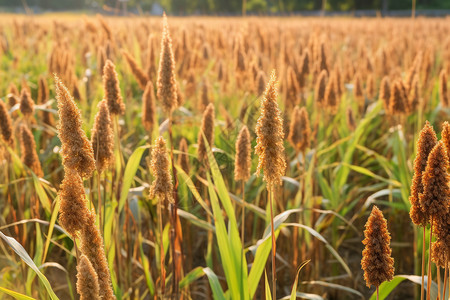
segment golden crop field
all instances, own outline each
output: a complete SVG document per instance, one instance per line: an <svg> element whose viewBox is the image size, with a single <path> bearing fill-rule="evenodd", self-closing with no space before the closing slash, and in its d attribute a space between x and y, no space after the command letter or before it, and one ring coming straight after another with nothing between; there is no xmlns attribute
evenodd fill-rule
<svg viewBox="0 0 450 300"><path fill-rule="evenodd" d="M245 17L115 17L53 14L37 16L1 15L0 25L0 299L424 299L447 299L449 291L450 220L449 207L450 105L447 75L450 71L450 24L448 18L353 18Z"/></svg>

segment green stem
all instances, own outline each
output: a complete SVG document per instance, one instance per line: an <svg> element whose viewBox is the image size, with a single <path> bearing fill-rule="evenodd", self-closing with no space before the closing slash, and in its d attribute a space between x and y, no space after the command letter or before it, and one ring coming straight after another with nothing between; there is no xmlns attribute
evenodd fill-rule
<svg viewBox="0 0 450 300"><path fill-rule="evenodd" d="M276 243L274 229L274 225L273 218L274 220L273 213L273 185L271 184L269 188L269 199L270 203L271 223L271 227L272 247L272 295L273 293L272 299L276 300L276 267L275 263L276 253Z"/></svg>

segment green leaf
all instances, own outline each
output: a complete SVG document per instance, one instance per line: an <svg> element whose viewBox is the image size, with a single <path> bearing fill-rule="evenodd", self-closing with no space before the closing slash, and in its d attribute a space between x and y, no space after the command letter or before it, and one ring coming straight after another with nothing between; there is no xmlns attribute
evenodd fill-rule
<svg viewBox="0 0 450 300"><path fill-rule="evenodd" d="M143 154L145 150L151 146L140 146L133 152L128 161L126 166L125 171L123 178L123 183L120 197L118 210L119 214L120 214L124 206L131 186L134 180L134 177L140 164L141 159Z"/></svg>
<svg viewBox="0 0 450 300"><path fill-rule="evenodd" d="M223 266L229 289L230 289L233 299L240 299L240 283L238 279L239 273L239 265L233 260L233 256L232 252L231 245L227 232L225 223L223 218L222 211L219 204L216 193L211 182L209 174L207 174L209 185L208 183L208 188L211 200L211 205L213 210L214 218L216 229L216 237L219 248L219 252L221 257L222 265Z"/></svg>
<svg viewBox="0 0 450 300"><path fill-rule="evenodd" d="M149 289L150 295L154 296L155 290L154 284L150 271L150 266L148 258L145 254L143 250L143 238L141 233L139 230L138 236L139 246L140 256L142 261L143 269L148 289Z"/></svg>
<svg viewBox="0 0 450 300"><path fill-rule="evenodd" d="M60 204L59 197L57 196L54 201L55 205L54 206L49 225L46 242L45 243L44 251L42 259L42 264L45 261L50 243L52 234L53 234L53 230L55 226L56 220L58 213Z"/></svg>
<svg viewBox="0 0 450 300"><path fill-rule="evenodd" d="M307 282L301 282L304 284L318 285L329 288L336 289L347 292L353 294L357 295L363 299L365 299L364 295L363 295L358 291L354 289L341 285L333 283L331 283L323 281L309 281Z"/></svg>
<svg viewBox="0 0 450 300"><path fill-rule="evenodd" d="M292 288L290 300L295 300L296 298L296 292L298 284L298 280L299 274L301 270L304 266L310 262L310 260L306 260L308 261L304 261L299 267L296 273L296 277Z"/></svg>
<svg viewBox="0 0 450 300"><path fill-rule="evenodd" d="M58 299L45 275L41 273L39 269L34 262L20 243L18 243L14 238L4 235L0 230L0 235L3 239L19 256L38 276L45 287L48 293L52 300L54 300Z"/></svg>
<svg viewBox="0 0 450 300"><path fill-rule="evenodd" d="M179 209L178 208L177 212L179 216L184 218L189 221L193 224L208 231L215 231L215 227L209 223L205 221L200 219L194 215L186 211Z"/></svg>
<svg viewBox="0 0 450 300"><path fill-rule="evenodd" d="M46 212L51 212L51 202L48 197L45 191L42 186L42 184L39 178L32 172L30 172L32 176L34 186L39 199Z"/></svg>
<svg viewBox="0 0 450 300"><path fill-rule="evenodd" d="M202 267L197 267L192 270L186 275L184 277L179 283L179 288L182 289L198 279L205 275L204 271Z"/></svg>
<svg viewBox="0 0 450 300"><path fill-rule="evenodd" d="M268 300L272 300L272 297L269 282L268 284L267 272L265 272L265 299Z"/></svg>
<svg viewBox="0 0 450 300"><path fill-rule="evenodd" d="M387 282L383 282L379 287L379 300L385 299L401 282L405 280L409 280L416 284L421 285L422 277L414 275L396 275L391 281ZM432 281L430 295L432 299L437 299L438 293L438 287L436 283ZM376 292L374 292L369 300L376 300ZM427 276L425 276L425 282L424 280L425 289L426 291L427 285Z"/></svg>
<svg viewBox="0 0 450 300"><path fill-rule="evenodd" d="M13 297L16 299L21 300L33 300L35 299L28 296L18 293L2 287L0 285L0 291Z"/></svg>
<svg viewBox="0 0 450 300"><path fill-rule="evenodd" d="M221 286L216 275L210 268L206 267L207 268L203 268L203 270L205 274L208 278L213 294L213 298L219 300L225 300L226 298Z"/></svg>

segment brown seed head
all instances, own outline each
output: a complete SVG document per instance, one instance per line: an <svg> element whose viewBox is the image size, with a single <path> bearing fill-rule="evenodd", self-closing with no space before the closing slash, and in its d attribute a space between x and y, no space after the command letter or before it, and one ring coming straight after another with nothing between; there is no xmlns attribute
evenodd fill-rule
<svg viewBox="0 0 450 300"><path fill-rule="evenodd" d="M18 103L19 90L18 90L17 86L13 83L11 83L8 90L9 90L9 92L7 96L8 97L8 101L9 107L13 107L14 105Z"/></svg>
<svg viewBox="0 0 450 300"><path fill-rule="evenodd" d="M423 188L422 177L426 167L429 154L437 143L437 138L432 126L427 121L424 127L421 131L419 137L417 141L417 153L414 162L414 175L412 181L411 190L411 194L409 198L410 204L411 202L410 215L411 219L414 224L424 226L429 222L427 215L423 213L420 205L419 196L423 192Z"/></svg>
<svg viewBox="0 0 450 300"><path fill-rule="evenodd" d="M235 164L235 168L234 175L236 181L238 180L247 181L250 176L251 166L251 145L250 134L248 128L244 125L240 131L237 139L235 148L236 148Z"/></svg>
<svg viewBox="0 0 450 300"><path fill-rule="evenodd" d="M317 78L317 81L315 87L314 95L315 103L319 105L323 105L325 103L325 99L324 99L327 82L327 78L328 76L326 71L322 70Z"/></svg>
<svg viewBox="0 0 450 300"><path fill-rule="evenodd" d="M106 100L102 100L98 105L99 110L96 115L95 118L91 136L91 141L93 148L94 153L94 157L96 161L96 167L99 173L101 173L106 169L113 163L114 159L114 137L111 122L110 114L108 109Z"/></svg>
<svg viewBox="0 0 450 300"><path fill-rule="evenodd" d="M148 81L143 95L142 98L142 121L145 128L150 133L155 123L155 115L156 111L155 102L154 87L151 81Z"/></svg>
<svg viewBox="0 0 450 300"><path fill-rule="evenodd" d="M55 74L56 94L59 118L60 120L58 126L58 135L62 144L61 149L61 153L63 160L63 165L68 168L75 170L84 178L90 177L95 168L95 163L92 145L87 138L85 133L82 128L82 122L81 113L74 100L68 90L57 76Z"/></svg>
<svg viewBox="0 0 450 300"><path fill-rule="evenodd" d="M255 152L259 157L259 159L256 173L258 177L262 169L264 173L263 179L268 183L267 189L269 189L274 185L281 185L281 178L284 174L286 169L286 163L284 153L283 136L284 138L283 121L279 107L278 109L277 98L277 92L275 71L272 71L270 79L263 96L261 103L261 114L257 122L255 131L257 135L257 144L255 148Z"/></svg>
<svg viewBox="0 0 450 300"><path fill-rule="evenodd" d="M440 102L443 107L447 107L450 105L448 92L447 81L447 74L445 70L442 70L439 77L439 90Z"/></svg>
<svg viewBox="0 0 450 300"><path fill-rule="evenodd" d="M416 74L413 78L410 88L409 99L409 107L411 112L416 112L417 108L418 109L420 102L419 80L419 76Z"/></svg>
<svg viewBox="0 0 450 300"><path fill-rule="evenodd" d="M22 124L20 127L20 145L22 156L22 162L28 167L39 177L43 177L43 174L40 162L36 150L36 146L33 134L31 132L26 125Z"/></svg>
<svg viewBox="0 0 450 300"><path fill-rule="evenodd" d="M182 138L179 145L179 151L181 152L179 156L179 164L186 174L189 174L189 163L188 146L187 142L185 138Z"/></svg>
<svg viewBox="0 0 450 300"><path fill-rule="evenodd" d="M366 85L366 94L367 98L372 99L375 97L375 79L373 74L371 73L367 76Z"/></svg>
<svg viewBox="0 0 450 300"><path fill-rule="evenodd" d="M198 160L207 164L208 160L205 139L211 149L212 149L214 140L214 133L215 113L214 106L211 102L206 108L203 114L202 120L201 127L198 137Z"/></svg>
<svg viewBox="0 0 450 300"><path fill-rule="evenodd" d="M47 102L49 98L49 91L47 83L44 76L40 76L39 79L38 86L39 84L37 103L39 104L43 104Z"/></svg>
<svg viewBox="0 0 450 300"><path fill-rule="evenodd" d="M163 19L163 32L161 42L161 47L159 67L158 71L157 88L157 96L162 105L164 111L169 114L178 106L177 91L176 79L175 74L175 61L172 48L172 40L170 35L169 28L166 16L164 12Z"/></svg>
<svg viewBox="0 0 450 300"><path fill-rule="evenodd" d="M373 286L378 287L382 282L392 280L394 275L394 260L391 256L390 242L391 238L387 228L387 222L382 213L376 206L374 206L366 224L364 234L365 238L363 241L365 248L362 253L363 257L361 262L362 268L364 271L364 278L368 287Z"/></svg>
<svg viewBox="0 0 450 300"><path fill-rule="evenodd" d="M364 98L363 89L361 76L359 72L358 71L355 75L354 80L354 88L353 90L354 96L359 103L360 101L360 103L364 101Z"/></svg>
<svg viewBox="0 0 450 300"><path fill-rule="evenodd" d="M117 72L116 72L114 64L109 60L107 60L104 67L103 72L103 85L105 97L107 101L109 111L111 115L124 115L125 108L120 91L118 76Z"/></svg>
<svg viewBox="0 0 450 300"><path fill-rule="evenodd" d="M404 92L402 85L400 81L396 81L391 87L390 97L389 102L389 112L394 115L401 115L406 113L407 111L407 105Z"/></svg>
<svg viewBox="0 0 450 300"><path fill-rule="evenodd" d="M431 255L431 259L437 266L442 267L444 268L448 266L449 262L449 257L450 253L449 251L450 249L448 245L443 241L438 239L438 240L432 243Z"/></svg>
<svg viewBox="0 0 450 300"><path fill-rule="evenodd" d="M24 88L21 92L20 106L20 110L25 117L28 118L32 116L34 112L34 103L28 90Z"/></svg>
<svg viewBox="0 0 450 300"><path fill-rule="evenodd" d="M169 169L170 167L169 159L166 148L166 143L162 136L156 139L154 148L152 150L151 169L152 173L155 178L150 188L150 198L154 198L156 197L161 201L166 201L173 202L173 198L172 193L173 192L172 177Z"/></svg>
<svg viewBox="0 0 450 300"><path fill-rule="evenodd" d="M327 109L329 109L332 114L336 113L338 109L339 101L337 92L336 87L336 77L334 73L332 73L326 87L325 94L324 93L325 105Z"/></svg>
<svg viewBox="0 0 450 300"><path fill-rule="evenodd" d="M448 173L449 163L447 151L444 143L441 141L437 143L429 154L426 167L422 177L423 193L419 194L420 207L422 211L427 219L436 221L441 220L445 220L449 210L450 188L449 184L450 177Z"/></svg>
<svg viewBox="0 0 450 300"><path fill-rule="evenodd" d="M13 146L14 141L13 138L13 131L11 118L8 112L6 105L3 101L0 100L0 129L4 142L10 146Z"/></svg>
<svg viewBox="0 0 450 300"><path fill-rule="evenodd" d="M64 229L74 238L80 230L84 227L87 222L87 220L91 213L87 207L87 202L82 180L80 176L74 171L68 168L65 168L65 173L59 193L60 202L59 217L59 222Z"/></svg>
<svg viewBox="0 0 450 300"><path fill-rule="evenodd" d="M144 90L146 86L149 79L147 75L138 65L136 61L127 50L122 50L122 54L124 55L127 62L130 68L138 83L140 88Z"/></svg>
<svg viewBox="0 0 450 300"><path fill-rule="evenodd" d="M305 107L300 108L296 106L292 114L289 133L288 139L297 152L304 152L309 147L310 141L311 132L309 118L308 113Z"/></svg>
<svg viewBox="0 0 450 300"><path fill-rule="evenodd" d="M261 69L258 73L257 78L257 94L258 96L263 94L267 80L265 74Z"/></svg>
<svg viewBox="0 0 450 300"><path fill-rule="evenodd" d="M99 295L102 300L112 300L116 299L113 293L108 265L105 254L103 240L100 232L95 223L95 213L90 213L87 217L87 223L83 227L81 233L81 251L89 260L98 276L99 290Z"/></svg>
<svg viewBox="0 0 450 300"><path fill-rule="evenodd" d="M390 106L389 102L390 98L390 89L389 78L386 76L384 76L381 82L380 87L379 98L383 101L383 105L386 112L389 112Z"/></svg>
<svg viewBox="0 0 450 300"><path fill-rule="evenodd" d="M447 152L449 156L449 163L450 161L450 125L446 120L443 124L441 134L441 139L444 144L446 147Z"/></svg>
<svg viewBox="0 0 450 300"><path fill-rule="evenodd" d="M80 300L100 300L99 291L100 287L99 286L99 282L97 274L88 258L83 254L80 256L80 260L77 265L77 281L76 285L78 294L80 295Z"/></svg>

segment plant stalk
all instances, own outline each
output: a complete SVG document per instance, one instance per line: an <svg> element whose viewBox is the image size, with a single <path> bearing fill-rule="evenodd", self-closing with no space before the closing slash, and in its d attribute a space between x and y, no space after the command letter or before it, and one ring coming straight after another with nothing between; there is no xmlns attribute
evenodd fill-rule
<svg viewBox="0 0 450 300"><path fill-rule="evenodd" d="M270 203L271 223L271 227L272 247L272 295L272 299L276 299L276 267L275 263L276 253L276 245L274 229L274 225L273 218L274 220L273 213L273 196L274 192L273 190L273 186L272 183L269 189L269 199Z"/></svg>

